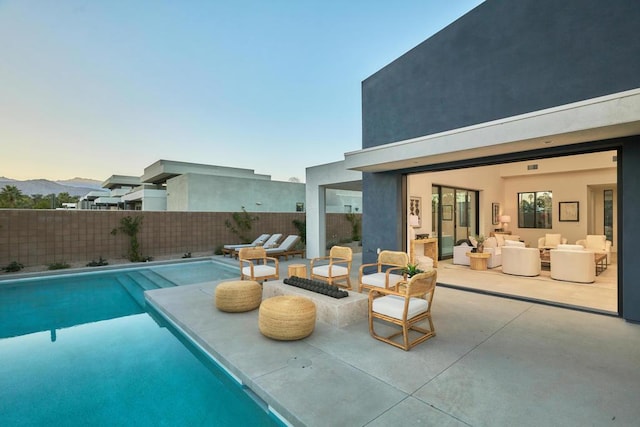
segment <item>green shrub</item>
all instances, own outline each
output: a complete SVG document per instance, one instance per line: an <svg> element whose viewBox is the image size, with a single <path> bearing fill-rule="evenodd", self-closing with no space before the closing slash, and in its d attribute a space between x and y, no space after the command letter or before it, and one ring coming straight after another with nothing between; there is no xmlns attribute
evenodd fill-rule
<svg viewBox="0 0 640 427"><path fill-rule="evenodd" d="M85 265L89 267L100 266L104 266L109 264L107 261L100 256L99 260L97 261L93 260L90 262Z"/></svg>
<svg viewBox="0 0 640 427"><path fill-rule="evenodd" d="M24 265L15 261L13 261L5 267L3 267L3 271L8 272L15 272L19 271L24 268Z"/></svg>
<svg viewBox="0 0 640 427"><path fill-rule="evenodd" d="M51 270L55 270L66 269L71 267L68 263L64 262L53 262L55 263L48 264L48 269Z"/></svg>

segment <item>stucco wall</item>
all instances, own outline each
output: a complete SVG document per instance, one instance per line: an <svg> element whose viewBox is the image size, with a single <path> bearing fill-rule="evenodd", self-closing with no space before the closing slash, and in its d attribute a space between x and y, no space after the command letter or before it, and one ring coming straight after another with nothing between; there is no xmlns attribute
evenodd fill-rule
<svg viewBox="0 0 640 427"><path fill-rule="evenodd" d="M610 2L599 0L488 0L435 35L371 76L362 83L363 113L363 148L371 147L539 110L546 108L640 87L640 38L636 36L640 13L640 3L636 0L618 0Z"/></svg>
<svg viewBox="0 0 640 427"><path fill-rule="evenodd" d="M232 212L239 211L243 207L249 212L296 212L296 202L305 203L305 184L257 179L194 174L184 174L167 181L167 211L184 211L201 212L205 211L224 212Z"/></svg>

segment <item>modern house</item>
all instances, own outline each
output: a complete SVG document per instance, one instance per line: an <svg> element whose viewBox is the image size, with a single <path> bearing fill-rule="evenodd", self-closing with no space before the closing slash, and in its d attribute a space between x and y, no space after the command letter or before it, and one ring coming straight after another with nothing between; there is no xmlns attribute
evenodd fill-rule
<svg viewBox="0 0 640 427"><path fill-rule="evenodd" d="M102 193L96 198L93 192L82 198L88 200L82 208L97 209L118 209L151 211L236 212L243 208L250 212L304 212L305 183L273 181L269 175L256 174L254 170L165 160L159 160L144 169L141 177L113 175L102 184L110 193Z"/></svg>
<svg viewBox="0 0 640 427"><path fill-rule="evenodd" d="M635 260L634 242L640 239L638 216L640 200L640 39L636 36L640 13L640 2L633 0L606 2L595 0L523 0L516 2L488 0L362 82L363 149L345 154L344 169L362 172L363 204L363 262L373 262L378 248L408 250L409 216L418 202L421 212L418 233L428 233L440 239L440 257L447 258L451 247L461 235L486 233L505 226L531 244L537 236L553 231L564 234L571 243L588 234L605 234L612 239L618 262L618 314L629 321L640 321L640 267Z"/></svg>

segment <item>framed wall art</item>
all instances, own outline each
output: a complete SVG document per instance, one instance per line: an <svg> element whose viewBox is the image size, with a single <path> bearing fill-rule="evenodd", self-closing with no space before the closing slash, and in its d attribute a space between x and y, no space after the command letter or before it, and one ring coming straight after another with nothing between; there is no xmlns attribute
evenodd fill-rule
<svg viewBox="0 0 640 427"><path fill-rule="evenodd" d="M500 204L498 203L492 203L492 224L495 225L499 224Z"/></svg>
<svg viewBox="0 0 640 427"><path fill-rule="evenodd" d="M559 202L559 221L568 222L579 222L579 202L575 201L570 202Z"/></svg>
<svg viewBox="0 0 640 427"><path fill-rule="evenodd" d="M418 227L421 227L422 214L422 210L421 197L410 197L409 213L410 215L414 215L418 217Z"/></svg>

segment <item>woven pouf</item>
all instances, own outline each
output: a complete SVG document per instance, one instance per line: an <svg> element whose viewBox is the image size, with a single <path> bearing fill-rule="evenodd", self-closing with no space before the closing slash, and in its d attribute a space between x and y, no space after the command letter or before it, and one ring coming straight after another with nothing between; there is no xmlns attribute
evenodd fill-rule
<svg viewBox="0 0 640 427"><path fill-rule="evenodd" d="M278 340L296 340L304 338L310 335L314 330L316 318L316 306L310 299L298 296L284 295L269 298L263 301L260 306L259 313L259 328L261 333L270 338Z"/></svg>
<svg viewBox="0 0 640 427"><path fill-rule="evenodd" d="M215 305L219 310L227 312L244 312L253 310L259 307L262 299L262 288L258 282L244 280L246 281L231 281L220 283L215 290Z"/></svg>

